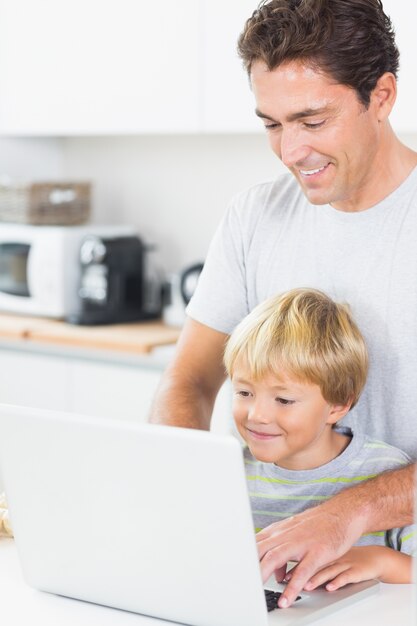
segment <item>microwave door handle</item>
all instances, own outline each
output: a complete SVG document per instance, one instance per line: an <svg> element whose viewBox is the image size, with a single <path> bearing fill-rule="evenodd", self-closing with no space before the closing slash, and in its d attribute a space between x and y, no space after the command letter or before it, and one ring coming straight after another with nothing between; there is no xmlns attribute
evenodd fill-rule
<svg viewBox="0 0 417 626"><path fill-rule="evenodd" d="M39 293L38 284L40 275L42 277L42 269L40 261L39 256L36 251L39 248L31 242L28 255L27 262L27 281L28 291L31 298L36 298L37 293Z"/></svg>

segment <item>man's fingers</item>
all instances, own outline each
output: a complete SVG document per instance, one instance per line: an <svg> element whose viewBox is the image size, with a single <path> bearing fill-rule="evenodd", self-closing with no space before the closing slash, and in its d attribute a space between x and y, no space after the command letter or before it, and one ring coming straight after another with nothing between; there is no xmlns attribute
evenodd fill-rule
<svg viewBox="0 0 417 626"><path fill-rule="evenodd" d="M317 568L314 556L310 555L305 557L303 561L299 563L292 576L279 600L279 607L284 608L289 607L296 599L306 584L313 576Z"/></svg>
<svg viewBox="0 0 417 626"><path fill-rule="evenodd" d="M307 555L291 572L291 578L279 600L278 604L282 608L289 606L293 603L300 594L306 584L317 571L317 560L315 555ZM281 546L268 551L261 562L262 578L264 582L276 571L283 572L287 563L294 557L289 557L285 552L285 546Z"/></svg>
<svg viewBox="0 0 417 626"><path fill-rule="evenodd" d="M292 554L289 550L287 550L285 545L280 545L279 547L270 549L261 559L260 563L262 579L265 584L269 577L277 571L280 572L284 570L283 578L284 578L287 565L288 562L292 560L297 560L297 557Z"/></svg>

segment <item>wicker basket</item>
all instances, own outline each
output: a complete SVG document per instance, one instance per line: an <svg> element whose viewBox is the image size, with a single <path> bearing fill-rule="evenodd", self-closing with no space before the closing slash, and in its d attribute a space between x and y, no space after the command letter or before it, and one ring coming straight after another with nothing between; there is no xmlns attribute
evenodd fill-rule
<svg viewBox="0 0 417 626"><path fill-rule="evenodd" d="M12 222L39 225L73 225L82 224L88 221L90 216L90 206L91 184L87 182L50 182L42 183L38 182L24 185L0 185L0 222Z"/></svg>

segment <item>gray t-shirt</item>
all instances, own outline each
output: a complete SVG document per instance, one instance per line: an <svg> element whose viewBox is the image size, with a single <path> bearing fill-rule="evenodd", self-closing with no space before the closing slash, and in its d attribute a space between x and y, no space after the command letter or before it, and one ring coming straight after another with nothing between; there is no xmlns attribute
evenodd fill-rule
<svg viewBox="0 0 417 626"><path fill-rule="evenodd" d="M345 418L343 424L362 429L368 435L388 442L408 452L412 459L417 459L417 168L398 189L369 210L353 213L339 211L328 205L311 205L291 174L284 174L275 181L258 185L239 195L233 200L214 237L195 293L186 311L190 317L212 328L229 334L244 316L263 300L292 288L308 287L321 289L336 301L350 303L353 315L367 341L370 357L370 371L365 389L357 405Z"/></svg>
<svg viewBox="0 0 417 626"><path fill-rule="evenodd" d="M293 471L282 468L271 463L264 463L255 459L246 447L244 451L245 468L255 530L258 531L273 523L289 517L321 503L345 488L359 483L387 470L402 467L410 462L409 456L396 448L356 433L346 449L336 458L323 466L310 470ZM416 525L370 533L363 536L354 544L358 546L373 545L387 546L411 555L415 552ZM337 429L348 435L353 435L348 429Z"/></svg>

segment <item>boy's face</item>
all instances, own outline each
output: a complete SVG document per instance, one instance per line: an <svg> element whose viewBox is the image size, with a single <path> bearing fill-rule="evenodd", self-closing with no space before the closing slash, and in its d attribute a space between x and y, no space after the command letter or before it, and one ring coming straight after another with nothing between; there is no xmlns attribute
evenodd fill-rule
<svg viewBox="0 0 417 626"><path fill-rule="evenodd" d="M233 414L238 431L249 447L254 457L263 462L274 463L282 467L295 470L315 468L328 462L338 455L346 444L346 439L332 429L332 425L348 411L349 406L330 405L323 397L318 385L298 381L284 372L278 377L272 372L256 383L246 368L237 366L232 377L233 392Z"/></svg>

